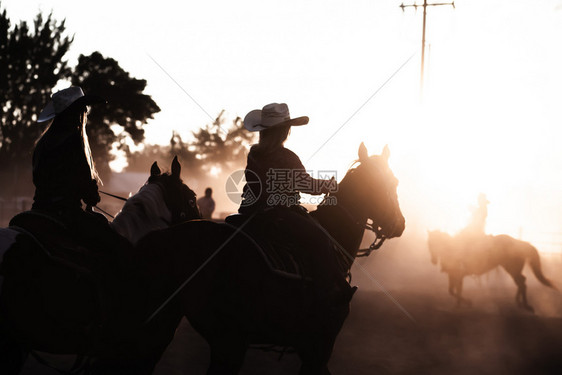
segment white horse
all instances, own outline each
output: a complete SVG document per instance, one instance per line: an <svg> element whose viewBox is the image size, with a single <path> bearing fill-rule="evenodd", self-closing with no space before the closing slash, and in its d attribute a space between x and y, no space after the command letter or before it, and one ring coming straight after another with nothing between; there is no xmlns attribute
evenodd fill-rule
<svg viewBox="0 0 562 375"><path fill-rule="evenodd" d="M62 355L73 355L78 358L89 357L95 359L87 362L96 368L98 373L107 373L115 368L132 369L132 373L149 374L172 337L181 315L164 313L150 325L140 324L151 311L150 300L160 300L166 293L140 274L138 264L151 264L152 259L145 262L142 254L135 254L134 263L120 265L113 254L99 254L78 248L74 249L42 244L36 235L22 228L0 228L0 282L5 278L0 290L0 374L18 374L28 353L48 353L49 361L55 358L58 364ZM182 222L200 217L195 201L195 193L182 182L180 176L181 166L175 157L170 174L162 173L155 162L152 166L149 179L133 197L129 198L110 226L133 244L150 233ZM68 363L68 357L61 362Z"/></svg>

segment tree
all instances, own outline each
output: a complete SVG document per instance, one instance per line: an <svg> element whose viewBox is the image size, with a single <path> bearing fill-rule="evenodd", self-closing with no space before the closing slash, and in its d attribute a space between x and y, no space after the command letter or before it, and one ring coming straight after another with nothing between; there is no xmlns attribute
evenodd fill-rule
<svg viewBox="0 0 562 375"><path fill-rule="evenodd" d="M109 177L109 163L112 159L110 152L116 141L123 149L125 138L130 137L136 144L144 139L143 125L160 109L150 97L142 93L146 86L146 81L134 78L121 68L116 60L104 57L97 51L88 56L81 55L77 66L72 70L64 59L74 37L65 36L65 21L56 22L50 13L46 20L41 13L37 15L32 28L24 20L13 28L5 10L0 11L0 182L0 196L30 195L33 190L31 179L31 157L35 143L49 123L36 123L37 116L49 100L53 88L62 81L70 80L72 84L81 86L86 93L94 93L106 98L110 103L101 109L93 107L87 129L93 156L102 177ZM116 124L125 129L117 136L109 127Z"/></svg>
<svg viewBox="0 0 562 375"><path fill-rule="evenodd" d="M49 99L52 89L58 81L67 76L70 70L63 58L72 43L73 37L65 36L65 21L56 22L50 13L46 20L41 13L37 15L31 28L24 20L12 28L6 10L0 11L0 107L1 111L0 128L0 182L0 194L27 193L32 190L31 179L31 155L35 143L47 124L36 122L37 116Z"/></svg>
<svg viewBox="0 0 562 375"><path fill-rule="evenodd" d="M181 136L178 132L174 131L170 140L169 153L170 157L177 156L178 158L188 171L189 169L192 174L197 175L201 173L202 161L198 158L191 145L183 140Z"/></svg>
<svg viewBox="0 0 562 375"><path fill-rule="evenodd" d="M128 166L126 171L146 171L154 161L167 163L173 156L177 156L183 167L192 178L200 178L206 175L214 168L230 174L234 169L243 168L245 164L247 151L251 143L255 142L255 133L248 132L243 126L241 118L237 116L227 127L228 121L225 117L224 109L212 123L207 125L193 133L193 140L184 141L178 132L174 131L170 140L170 144L165 146L155 145L145 145L143 150L136 152L127 151Z"/></svg>
<svg viewBox="0 0 562 375"><path fill-rule="evenodd" d="M127 165L125 168L125 172L133 172L148 173L153 162L157 161L159 165L164 166L169 165L171 160L170 145L148 144L144 144L141 150L133 151L132 152L128 146L125 150L127 161Z"/></svg>
<svg viewBox="0 0 562 375"><path fill-rule="evenodd" d="M116 60L104 57L97 51L88 56L80 55L77 65L72 73L71 80L73 85L81 86L85 92L102 96L107 100L108 104L99 108L93 108L88 118L88 124L87 131L95 163L102 178L107 178L110 172L109 163L113 158L110 152L114 143L118 142L121 149L125 147L125 138L130 137L136 144L144 140L144 131L142 127L148 119L152 119L154 114L161 110L149 95L143 94L147 81L131 77L128 72L121 68ZM123 132L116 136L110 125L119 125L123 128Z"/></svg>
<svg viewBox="0 0 562 375"><path fill-rule="evenodd" d="M143 173L147 172L154 161L157 161L159 165L168 165L175 155L177 156L182 165L182 169L188 171L191 177L200 174L201 166L201 161L196 156L194 152L190 151L190 147L188 143L184 142L180 134L175 131L173 131L170 143L166 145L152 144L144 144L141 150L132 152L128 146L125 150L127 158L127 164L126 171L131 172L139 172Z"/></svg>
<svg viewBox="0 0 562 375"><path fill-rule="evenodd" d="M208 171L213 167L221 169L231 169L245 165L247 151L249 147L255 140L255 133L248 132L243 126L243 122L241 118L237 117L227 126L227 120L224 115L224 109L217 117L212 124L209 124L193 133L195 140L190 146L193 151L202 162L202 167L204 171Z"/></svg>

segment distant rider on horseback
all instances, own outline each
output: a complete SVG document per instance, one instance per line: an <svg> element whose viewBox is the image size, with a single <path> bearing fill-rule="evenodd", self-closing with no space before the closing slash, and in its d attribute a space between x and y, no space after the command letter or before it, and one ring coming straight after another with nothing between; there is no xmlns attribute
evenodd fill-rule
<svg viewBox="0 0 562 375"><path fill-rule="evenodd" d="M245 173L246 183L239 212L245 215L259 215L257 220L252 221L260 223L260 232L269 238L278 237L284 242L292 242L297 248L299 257L304 261L305 269L315 282L317 286L331 296L335 293L345 297L350 296L350 288L336 262L333 252L334 245L321 228L300 203L300 192L315 195L328 193L337 189L337 183L333 177L329 180L315 179L308 173L297 155L283 146L293 126L306 125L310 119L306 116L291 118L287 104L272 103L264 106L262 110L253 110L246 115L243 126L251 132L259 131L259 143L252 146L248 155Z"/></svg>
<svg viewBox="0 0 562 375"><path fill-rule="evenodd" d="M472 216L470 221L466 228L465 227L463 231L467 234L477 236L485 236L485 231L486 221L488 213L487 207L490 202L488 201L486 196L483 192L478 195L478 206L471 209L472 213Z"/></svg>

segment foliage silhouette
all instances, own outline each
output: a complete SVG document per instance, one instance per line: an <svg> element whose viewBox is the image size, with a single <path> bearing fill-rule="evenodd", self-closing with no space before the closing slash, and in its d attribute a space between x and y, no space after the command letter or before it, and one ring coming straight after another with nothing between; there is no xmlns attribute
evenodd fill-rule
<svg viewBox="0 0 562 375"><path fill-rule="evenodd" d="M223 109L212 124L208 124L193 133L193 140L184 141L180 134L174 131L170 140L170 144L165 146L155 145L145 145L144 149L138 152L127 151L128 166L126 170L143 172L155 160L166 160L176 155L192 177L200 177L208 174L213 168L217 168L225 172L229 172L237 168L244 168L247 150L255 140L255 134L247 131L243 126L242 120L238 116L233 120L228 120Z"/></svg>
<svg viewBox="0 0 562 375"><path fill-rule="evenodd" d="M35 18L32 26L23 20L13 28L5 10L0 12L0 106L1 111L0 126L0 181L11 181L0 185L0 195L32 192L31 177L31 156L35 142L47 126L36 122L37 116L49 99L52 89L57 82L70 74L70 69L64 58L74 38L65 34L65 21L56 22L50 13L46 18L40 13Z"/></svg>
<svg viewBox="0 0 562 375"><path fill-rule="evenodd" d="M142 127L148 119L152 119L154 114L161 110L149 95L143 94L147 84L146 80L133 78L114 59L103 57L101 53L95 52L88 56L81 55L71 77L71 81L73 85L81 86L86 93L94 93L103 97L107 100L108 104L92 111L89 116L87 130L91 148L98 171L103 179L109 177L110 173L109 163L114 157L110 152L114 143L118 142L120 150L125 147L125 141L129 136L136 144L144 140L144 131ZM123 128L123 132L116 136L110 125L119 125Z"/></svg>
<svg viewBox="0 0 562 375"><path fill-rule="evenodd" d="M178 133L174 132L169 146L145 145L143 154L131 152L126 142L129 137L136 144L144 140L144 131L142 127L160 108L149 95L143 94L147 81L130 76L114 59L105 57L98 51L88 56L80 55L77 66L73 69L64 58L73 42L73 36L66 35L65 20L59 22L53 19L52 13L45 17L39 12L32 25L22 21L13 27L6 11L0 9L0 98L1 102L0 141L0 180L9 182L0 185L0 197L32 195L33 187L31 180L31 156L36 142L49 123L36 123L37 116L48 101L54 87L62 81L69 80L72 84L81 86L85 92L100 95L108 100L108 105L93 108L89 116L88 135L97 170L105 181L110 175L109 163L114 157L111 152L114 145L126 152L130 165L128 170L146 169L145 161L166 160L172 155L177 155L194 176L208 174L214 167L227 171L244 165L247 148L253 142L255 135L245 130L239 117L229 121L222 111L213 122L194 132L192 140L184 141ZM111 125L118 125L124 130L115 135Z"/></svg>
<svg viewBox="0 0 562 375"><path fill-rule="evenodd" d="M234 165L244 165L246 160L246 152L248 147L255 139L255 133L248 132L243 126L243 120L239 117L235 118L230 126L225 126L226 120L224 114L224 109L217 117L212 124L209 124L193 133L195 141L190 145L197 156L203 163L204 171L208 171L213 167L217 168L230 167Z"/></svg>

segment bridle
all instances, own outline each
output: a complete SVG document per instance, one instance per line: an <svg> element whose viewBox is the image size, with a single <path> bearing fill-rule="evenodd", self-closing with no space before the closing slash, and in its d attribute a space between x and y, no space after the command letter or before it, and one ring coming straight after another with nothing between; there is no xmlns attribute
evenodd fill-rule
<svg viewBox="0 0 562 375"><path fill-rule="evenodd" d="M195 210L196 218L200 217L195 201L195 195L187 186L182 184L180 180L179 188L180 190L179 198L180 196L179 202L172 202L165 198L166 205L172 216L171 221L166 223L170 226L185 222L194 218L189 210L191 209ZM165 196L169 196L169 189L166 184L165 184L160 181L150 182L157 186L164 192ZM184 195L185 192L181 191L184 186L189 191L190 195L194 194L187 199ZM165 195L167 191L168 195ZM187 208L188 204L190 208Z"/></svg>
<svg viewBox="0 0 562 375"><path fill-rule="evenodd" d="M383 244L387 237L383 234L382 234L378 228L374 228L370 223L365 224L365 229L370 230L375 234L375 239L368 248L359 249L355 257L365 257L370 255L373 250L378 250Z"/></svg>
<svg viewBox="0 0 562 375"><path fill-rule="evenodd" d="M181 209L178 213L174 209L175 205L172 207L168 207L172 214L172 221L168 223L166 219L166 224L170 226L176 224L186 221L189 216L189 212L182 209L186 206L184 200L183 194L180 194L182 201L180 205ZM99 190L99 192L110 197L121 200L125 202L129 199L114 194ZM97 206L94 206L95 208L111 218L114 219L114 216L108 213L104 210ZM166 191L166 186L162 183L157 181L153 183L160 187L161 191ZM195 196L193 198L193 202L189 201L187 202L191 208L196 207L194 202Z"/></svg>
<svg viewBox="0 0 562 375"><path fill-rule="evenodd" d="M383 244L388 237L382 232L382 228L374 225L374 223L368 223L363 224L362 221L357 219L341 201L335 206L342 210L348 217L354 225L362 230L369 230L375 234L375 238L368 248L359 248L356 254L356 257L365 257L369 256L372 252L377 250L381 248ZM390 197L388 193L388 182L384 181L386 187L386 197L388 201L390 201ZM348 172L352 170L357 161L352 164L348 171ZM375 164L373 166L378 169L382 176L382 171L380 171L380 167ZM371 173L367 168L367 173L371 174ZM330 194L326 194L325 201L326 197Z"/></svg>
<svg viewBox="0 0 562 375"><path fill-rule="evenodd" d="M351 212L343 205L341 203L336 206L344 212L348 217L354 225L362 230L369 230L375 234L375 238L368 248L359 248L356 254L356 257L366 257L370 255L372 251L380 249L384 242L388 237L382 233L380 227L376 227L372 224L369 223L363 224L353 216Z"/></svg>

